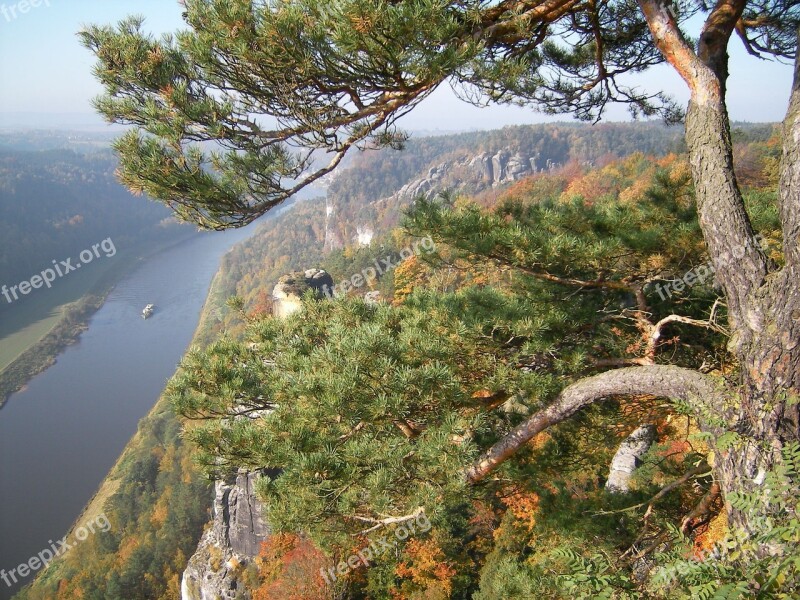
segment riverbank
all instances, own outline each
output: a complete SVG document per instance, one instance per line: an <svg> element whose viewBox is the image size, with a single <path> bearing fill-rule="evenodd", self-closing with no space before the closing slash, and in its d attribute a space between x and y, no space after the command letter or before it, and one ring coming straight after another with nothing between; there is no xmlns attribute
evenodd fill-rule
<svg viewBox="0 0 800 600"><path fill-rule="evenodd" d="M24 346L16 349L17 356L0 369L0 410L4 405L10 396L22 390L37 375L43 372L53 365L64 350L79 340L82 333L86 330L93 315L100 309L118 281L131 272L144 260L169 249L192 238L196 233L187 231L185 235L159 244L143 243L129 251L130 256L118 260L113 269L109 268L99 274L95 280L89 280L80 297L76 300L55 306L47 317L28 316L28 320L17 327L22 328L34 328L40 324L51 325L32 340L26 339L21 342ZM53 320L52 313L56 315Z"/></svg>
<svg viewBox="0 0 800 600"><path fill-rule="evenodd" d="M54 364L58 355L71 344L75 343L88 326L88 322L93 314L101 308L111 288L99 294L91 294L76 302L65 305L56 323L45 336L27 349L10 364L0 372L0 409L11 395L23 389L31 379Z"/></svg>
<svg viewBox="0 0 800 600"><path fill-rule="evenodd" d="M109 597L145 597L155 599L179 597L180 576L187 558L195 551L212 499L211 483L204 479L194 464L194 449L182 440L180 423L164 395L164 384L175 372L175 366L189 345L201 345L215 336L225 299L220 282L222 252L214 250L231 234L237 242L250 232L217 234L152 261L119 283L82 338L81 346L67 350L54 368L31 384L24 402L11 398L8 416L25 411L25 417L5 421L11 437L4 442L27 458L25 441L13 438L25 426L48 437L53 430L60 438L44 444L63 449L73 466L57 466L57 473L39 474L9 456L6 479L15 497L46 503L41 489L64 506L62 497L67 488L73 496L84 494L80 503L53 517L53 523L38 525L38 511L28 511L21 503L9 508L6 514L35 520L38 532L11 516L5 527L8 537L23 535L30 548L9 550L0 567L17 564L39 546L39 542L68 531L67 540L85 524L106 515L112 528L101 536L93 536L53 562L16 596L32 600L71 596L73 591ZM111 461L90 487L77 481L100 456ZM62 418L54 415L47 424L38 418L60 408L81 410L62 426ZM146 323L138 317L141 303L152 299L160 308ZM111 594L121 586L147 590L145 596ZM158 556L162 568L155 569L135 556ZM129 427L136 404L142 410ZM180 320L187 335L174 332ZM113 451L105 440L123 444ZM118 424L120 411L132 413ZM54 521L68 515L68 522L60 525ZM91 375L78 362L90 364ZM27 477L26 488L15 483ZM137 550L120 554L122 547ZM38 454L53 456L46 448ZM79 439L80 451L71 445Z"/></svg>

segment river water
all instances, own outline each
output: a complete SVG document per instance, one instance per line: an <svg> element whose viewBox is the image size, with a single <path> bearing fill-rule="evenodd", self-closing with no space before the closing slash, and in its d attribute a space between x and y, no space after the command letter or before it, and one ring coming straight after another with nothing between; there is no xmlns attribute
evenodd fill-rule
<svg viewBox="0 0 800 600"><path fill-rule="evenodd" d="M118 283L101 309L94 315L78 343L65 350L52 367L32 380L26 390L12 396L0 413L0 569L10 571L65 535L135 432L138 421L150 411L192 339L208 289L224 252L253 233L253 225L244 229L199 235L145 260ZM148 302L157 305L153 317L143 321L140 313ZM11 598L12 589L0 579L0 600Z"/></svg>

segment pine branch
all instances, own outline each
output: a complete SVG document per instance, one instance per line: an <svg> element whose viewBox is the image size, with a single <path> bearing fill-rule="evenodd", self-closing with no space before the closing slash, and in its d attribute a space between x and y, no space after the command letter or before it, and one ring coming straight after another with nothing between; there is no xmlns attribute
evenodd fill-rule
<svg viewBox="0 0 800 600"><path fill-rule="evenodd" d="M353 535L358 536L366 534L383 527L394 524L403 523L412 520L416 520L425 512L424 507L420 506L413 512L407 515L391 517L386 517L379 519L357 515L353 515L349 518L368 523L373 523L376 524Z"/></svg>
<svg viewBox="0 0 800 600"><path fill-rule="evenodd" d="M580 410L598 401L621 395L649 395L681 400L701 411L707 405L724 406L727 395L716 380L693 370L675 366L659 365L650 365L641 367L630 367L610 371L580 380L566 387L549 406L539 411L506 435L480 456L463 474L470 483L477 483L500 466L536 435L554 425L562 422Z"/></svg>

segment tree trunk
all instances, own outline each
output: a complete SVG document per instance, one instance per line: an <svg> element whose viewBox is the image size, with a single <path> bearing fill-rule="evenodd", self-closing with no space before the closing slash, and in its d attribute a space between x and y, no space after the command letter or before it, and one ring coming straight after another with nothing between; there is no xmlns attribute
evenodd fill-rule
<svg viewBox="0 0 800 600"><path fill-rule="evenodd" d="M730 28L724 10L712 12L704 29L697 55L687 55L683 47L665 55L690 83L692 94L686 118L686 138L694 182L699 220L715 271L715 278L726 296L731 334L729 349L738 360L741 374L738 388L727 403L705 417L708 421L722 417L726 429L736 431L741 437L733 446L716 449L715 472L726 498L735 492L757 491L766 472L778 460L784 443L798 438L797 411L787 407L787 393L796 393L800 386L800 295L796 290L797 274L796 247L799 224L797 217L800 186L800 130L798 82L795 78L792 100L785 123L784 156L780 191L787 264L781 271L770 273L768 260L756 241L735 175L730 130L724 94L727 71L727 42L732 25L738 17L736 0L726 7ZM748 515L739 514L726 502L733 525L751 529Z"/></svg>
<svg viewBox="0 0 800 600"><path fill-rule="evenodd" d="M779 459L784 442L798 439L797 409L787 406L787 394L796 394L800 387L800 297L797 288L798 193L800 189L800 128L797 68L789 111L785 120L783 161L780 193L786 267L770 274L768 261L756 243L735 176L729 125L724 96L724 81L727 74L727 54L723 48L714 52L700 45L700 57L708 68L696 73L705 94L693 93L686 118L686 136L695 187L699 219L715 270L716 281L723 287L728 305L731 336L729 348L739 362L741 378L737 396L719 411L728 428L740 433L741 439L730 448L718 448L715 470L726 498L735 492L752 492L759 488L767 471ZM739 514L725 500L732 523L751 530L749 516Z"/></svg>
<svg viewBox="0 0 800 600"><path fill-rule="evenodd" d="M765 474L780 458L783 445L800 438L797 405L789 400L800 395L800 293L796 290L800 265L800 55L797 61L790 105L784 124L784 144L779 195L786 265L779 271L770 271L770 264L754 234L735 175L729 123L725 99L729 38L744 8L745 0L718 0L704 26L697 53L688 44L678 29L674 16L657 0L639 0L658 49L686 82L692 94L686 117L686 137L694 183L699 220L718 282L726 296L731 337L728 348L739 362L739 380L730 385L687 369L657 365L620 369L581 380L565 388L552 404L533 415L480 456L464 474L469 482L479 482L541 431L565 419L591 403L614 395L647 394L681 400L692 406L701 429L712 436L714 475L725 497L730 524L753 533L761 515L745 514L733 508L730 501L733 493L762 493ZM732 443L721 444L721 434L732 431L738 434Z"/></svg>

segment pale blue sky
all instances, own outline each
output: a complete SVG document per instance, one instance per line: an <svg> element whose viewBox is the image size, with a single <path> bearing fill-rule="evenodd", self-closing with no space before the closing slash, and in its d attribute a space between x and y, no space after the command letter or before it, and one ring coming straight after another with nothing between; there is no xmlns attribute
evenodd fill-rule
<svg viewBox="0 0 800 600"><path fill-rule="evenodd" d="M154 33L173 31L183 26L180 16L182 9L177 0L38 0L39 7L29 6L27 13L21 14L19 0L0 0L0 126L33 125L52 126L61 121L71 125L79 114L79 120L89 122L95 119L89 100L102 91L91 75L93 56L79 45L75 33L86 23L113 23L130 14L142 14L147 18L145 28ZM729 83L729 106L732 119L757 122L782 120L790 91L792 70L789 65L760 60L746 54L735 36L731 43L731 77ZM401 122L408 129L487 129L509 124L540 122L548 119L528 108L504 107L476 108L457 100L449 89L443 87ZM649 72L640 78L640 84L651 90L665 90L684 103L689 98L684 85L669 67L663 66ZM608 113L609 120L627 119L624 109L618 108Z"/></svg>

